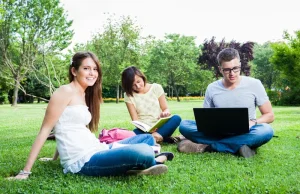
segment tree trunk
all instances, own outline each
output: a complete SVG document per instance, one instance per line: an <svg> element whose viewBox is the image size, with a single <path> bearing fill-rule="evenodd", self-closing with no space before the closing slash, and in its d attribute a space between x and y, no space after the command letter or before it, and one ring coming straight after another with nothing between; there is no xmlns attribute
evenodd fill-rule
<svg viewBox="0 0 300 194"><path fill-rule="evenodd" d="M13 99L12 106L17 106L18 99L18 95L19 85L20 84L18 78L18 76L15 80L15 84L14 89Z"/></svg>
<svg viewBox="0 0 300 194"><path fill-rule="evenodd" d="M176 97L178 102L180 102L179 96L178 92L179 94L177 87L175 85L173 86L175 91Z"/></svg>
<svg viewBox="0 0 300 194"><path fill-rule="evenodd" d="M122 89L121 87L119 95L120 99L123 98L123 94Z"/></svg>
<svg viewBox="0 0 300 194"><path fill-rule="evenodd" d="M46 68L47 72L46 78L47 77L49 81L49 91L50 97L52 95L52 91L51 84L52 86L50 75L48 66L45 61L45 54L44 51L42 56L43 60L43 63Z"/></svg>
<svg viewBox="0 0 300 194"><path fill-rule="evenodd" d="M118 83L116 88L117 90L116 94L117 94L116 98L116 102L118 105L119 101L119 85Z"/></svg>
<svg viewBox="0 0 300 194"><path fill-rule="evenodd" d="M200 97L204 96L204 91L202 90L200 90Z"/></svg>

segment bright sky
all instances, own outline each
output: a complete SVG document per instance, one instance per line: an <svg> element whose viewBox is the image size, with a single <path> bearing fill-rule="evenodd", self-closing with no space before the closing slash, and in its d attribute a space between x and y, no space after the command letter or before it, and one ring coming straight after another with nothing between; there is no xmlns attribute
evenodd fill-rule
<svg viewBox="0 0 300 194"><path fill-rule="evenodd" d="M188 36L195 36L198 44L203 43L204 40L215 36L218 41L224 38L228 41L233 39L240 42L253 41L260 43L268 41L276 41L282 39L283 31L286 30L291 33L300 29L300 0L234 0L61 0L62 5L67 12L68 18L73 20L73 28L75 32L73 43L84 43L91 39L92 34L100 31L109 14L114 14L118 17L124 15L136 20L136 24L142 28L142 36L152 35L160 39L162 39L166 33L176 33Z"/></svg>

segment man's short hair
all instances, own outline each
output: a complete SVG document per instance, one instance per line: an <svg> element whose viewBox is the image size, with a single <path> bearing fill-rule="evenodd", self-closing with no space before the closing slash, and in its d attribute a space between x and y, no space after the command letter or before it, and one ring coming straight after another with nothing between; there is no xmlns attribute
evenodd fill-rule
<svg viewBox="0 0 300 194"><path fill-rule="evenodd" d="M226 48L219 52L219 54L217 56L217 60L219 65L221 66L222 62L227 62L232 60L236 58L239 60L240 60L240 58L239 54L237 50L233 48Z"/></svg>

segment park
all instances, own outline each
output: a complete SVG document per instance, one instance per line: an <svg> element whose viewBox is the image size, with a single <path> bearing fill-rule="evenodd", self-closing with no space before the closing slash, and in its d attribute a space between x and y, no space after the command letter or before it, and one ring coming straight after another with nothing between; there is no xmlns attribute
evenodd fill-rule
<svg viewBox="0 0 300 194"><path fill-rule="evenodd" d="M112 13L105 13L105 21L102 27L92 35L89 41L74 44L73 39L77 32L73 30L75 21L69 18L63 3L67 0L36 1L26 0L2 0L0 4L0 145L0 193L277 193L300 193L300 153L300 39L300 30L295 28L293 32L282 29L282 40L266 40L260 43L250 39L243 41L231 40L211 34L200 43L196 38L202 34L186 35L178 32L168 33L158 38L151 34L146 37L143 33L143 26L139 25L134 17L126 14L119 17ZM193 108L202 108L208 84L223 78L217 59L218 53L225 48L235 48L240 56L240 75L252 77L261 81L272 105L275 118L271 125L274 130L274 136L268 143L258 148L254 157L246 159L235 155L223 153L179 153L176 144L162 143L162 151L175 153L174 160L165 162L168 166L168 173L156 176L126 176L92 177L69 174L64 174L59 160L51 161L36 161L29 179L20 181L5 179L17 174L24 166L32 145L40 129L50 97L61 86L69 83L68 75L69 67L73 65L72 56L79 51L91 51L100 59L102 74L102 91L103 101L100 105L100 122L94 136L98 137L102 129L122 128L130 130L134 129L124 101L124 91L121 85L121 73L126 67L134 65L144 72L149 83L159 83L163 88L169 108L173 114L181 115L182 120L194 120ZM53 157L56 147L56 140L47 140L37 158ZM180 135L178 127L173 136ZM261 114L256 108L257 118Z"/></svg>
<svg viewBox="0 0 300 194"><path fill-rule="evenodd" d="M229 154L219 153L189 154L179 153L176 149L176 144L162 144L162 151L172 151L175 155L174 161L167 162L169 168L167 174L156 176L134 176L104 177L95 178L63 173L59 161L42 162L37 160L33 169L33 173L29 180L23 181L8 181L3 178L13 175L24 166L31 146L39 130L47 104L23 104L13 109L8 105L0 105L0 130L1 134L0 141L1 146L0 193L7 193L123 193L136 193L140 192L147 193L298 193L300 188L298 179L300 175L299 136L300 123L299 119L300 111L299 107L275 106L273 109L277 119L272 124L276 136L268 143L259 148L255 157L247 159ZM101 115L99 131L104 128L109 129L116 127L122 127L128 129L134 129L130 121L130 117L126 109L125 103L102 103L101 108ZM169 106L173 113L181 115L182 119L194 119L192 107L202 107L203 101L195 101L169 102ZM51 157L55 150L55 141L48 140L38 157Z"/></svg>

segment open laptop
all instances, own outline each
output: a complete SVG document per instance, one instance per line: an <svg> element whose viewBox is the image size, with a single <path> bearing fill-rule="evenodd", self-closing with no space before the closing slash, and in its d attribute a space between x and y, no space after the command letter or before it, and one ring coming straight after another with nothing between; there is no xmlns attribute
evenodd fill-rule
<svg viewBox="0 0 300 194"><path fill-rule="evenodd" d="M193 108L196 123L198 131L204 133L208 135L216 136L221 135L234 135L241 134L249 132L249 125L248 108Z"/></svg>

